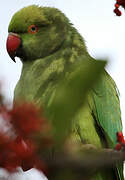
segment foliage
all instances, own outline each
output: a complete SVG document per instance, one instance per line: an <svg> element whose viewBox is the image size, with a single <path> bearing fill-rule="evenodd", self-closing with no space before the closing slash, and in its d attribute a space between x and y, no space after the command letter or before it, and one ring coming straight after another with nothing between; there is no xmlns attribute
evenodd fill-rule
<svg viewBox="0 0 125 180"><path fill-rule="evenodd" d="M47 117L49 119L52 121L53 127L54 136L56 140L56 143L61 145L67 136L70 131L71 126L73 117L77 111L84 103L86 99L86 96L88 92L93 86L94 83L96 83L104 69L105 61L85 61L84 63L81 61L71 67L71 72L72 72L69 79L62 79L56 92L56 96L53 102L46 111Z"/></svg>
<svg viewBox="0 0 125 180"><path fill-rule="evenodd" d="M69 179L73 180L78 179L85 179L91 176L94 176L95 173L102 168L106 167L110 167L115 164L124 160L125 158L124 153L120 152L125 150L125 142L123 134L120 132L117 133L117 143L115 149L117 150L117 154L115 151L108 149L101 152L96 149L87 152L83 154L77 152L74 154L73 150L74 148L72 143L70 149L70 153L66 151L65 143L69 135L70 129L72 125L72 119L80 106L83 106L88 92L99 79L104 70L105 61L95 61L91 62L87 61L83 63L80 61L71 67L70 72L73 72L68 80L62 78L56 92L56 97L52 103L49 107L45 109L38 107L34 104L30 102L19 102L14 104L13 108L10 109L4 102L4 98L1 92L0 95L0 118L4 123L0 125L1 130L0 135L0 167L4 168L10 172L16 171L17 167L21 166L25 170L32 169L30 168L34 167L40 170L50 179ZM58 147L58 153L55 154L54 158L52 158L50 151L52 151L55 146Z"/></svg>
<svg viewBox="0 0 125 180"><path fill-rule="evenodd" d="M72 121L71 120L77 110L85 98L87 93L96 81L103 71L105 61L95 61L90 64L87 60L83 67L82 61L71 67L71 72L73 68L77 69L71 75L70 80L66 81L65 79L61 79L63 83L60 83L56 93L57 93L55 100L49 108L44 110L31 103L26 102L15 104L12 109L9 109L7 105L3 103L3 98L1 93L0 112L1 118L5 123L1 127L1 129L7 128L8 130L7 132L1 131L0 136L0 151L1 155L0 160L0 166L6 169L11 172L15 171L18 166L21 166L25 171L35 166L36 168L41 169L45 174L47 164L44 163L44 160L41 161L42 152L47 150L54 145L63 145L65 139L68 135L69 129L71 125ZM51 122L51 126L44 116L45 113L47 117Z"/></svg>

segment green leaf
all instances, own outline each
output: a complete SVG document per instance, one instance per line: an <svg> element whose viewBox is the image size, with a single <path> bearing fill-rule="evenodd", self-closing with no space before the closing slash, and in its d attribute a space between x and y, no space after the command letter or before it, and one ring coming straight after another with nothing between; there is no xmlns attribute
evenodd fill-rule
<svg viewBox="0 0 125 180"><path fill-rule="evenodd" d="M69 71L70 72L67 78L65 77L62 79L56 91L55 96L53 101L47 110L47 116L52 122L54 135L57 145L63 145L65 138L69 135L72 124L72 120L75 114L80 107L84 104L87 93L93 86L97 81L104 70L104 67L106 63L106 61L97 61L92 59L92 60L79 61L79 62L71 67Z"/></svg>

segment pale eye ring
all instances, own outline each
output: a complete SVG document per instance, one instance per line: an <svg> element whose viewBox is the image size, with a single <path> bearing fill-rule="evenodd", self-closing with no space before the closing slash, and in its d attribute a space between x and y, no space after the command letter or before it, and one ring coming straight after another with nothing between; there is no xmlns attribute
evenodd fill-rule
<svg viewBox="0 0 125 180"><path fill-rule="evenodd" d="M28 33L33 34L37 33L38 31L38 27L34 25L30 25L28 28Z"/></svg>

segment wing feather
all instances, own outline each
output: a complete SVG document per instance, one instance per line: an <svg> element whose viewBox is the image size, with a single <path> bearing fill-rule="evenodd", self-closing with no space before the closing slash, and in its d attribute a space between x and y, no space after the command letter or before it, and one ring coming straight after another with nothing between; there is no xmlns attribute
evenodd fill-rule
<svg viewBox="0 0 125 180"><path fill-rule="evenodd" d="M121 113L120 108L119 96L117 91L117 87L114 81L106 71L105 71L102 77L101 78L93 91L95 92L93 94L95 106L96 112L97 122L100 127L103 128L109 147L112 148L116 145L116 134L118 131L122 131Z"/></svg>
<svg viewBox="0 0 125 180"><path fill-rule="evenodd" d="M103 75L93 91L94 92L93 94L95 106L97 123L103 130L106 140L108 144L109 148L114 148L117 142L116 141L116 134L118 131L122 131L122 124L121 117L120 104L118 90L116 85L114 81L109 74L105 71ZM124 179L123 174L123 164L121 163L116 166L117 171L116 171L118 179L121 180L122 180Z"/></svg>

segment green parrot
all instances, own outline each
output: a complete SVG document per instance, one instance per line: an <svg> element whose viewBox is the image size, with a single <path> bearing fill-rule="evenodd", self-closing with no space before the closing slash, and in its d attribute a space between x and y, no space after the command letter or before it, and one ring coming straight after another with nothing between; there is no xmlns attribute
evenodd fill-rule
<svg viewBox="0 0 125 180"><path fill-rule="evenodd" d="M68 18L58 9L49 7L39 7L35 5L30 5L32 6L25 7L19 11L13 16L8 28L7 51L13 61L15 61L15 57L19 57L23 64L21 75L14 92L14 101L24 100L34 102L37 104L46 108L51 104L56 96L56 89L61 80L62 76L67 79L70 76L69 67L76 63L77 61L82 60L83 64L87 61L97 61L89 55L84 40L70 22ZM104 70L99 82L89 91L85 104L77 112L74 118L72 129L72 138L82 144L90 144L98 149L109 148L114 148L116 144L116 134L118 131L122 131L122 127L120 110L119 99L116 84L107 72ZM107 169L99 172L90 179L92 180L123 180L123 169L120 163L116 167Z"/></svg>

